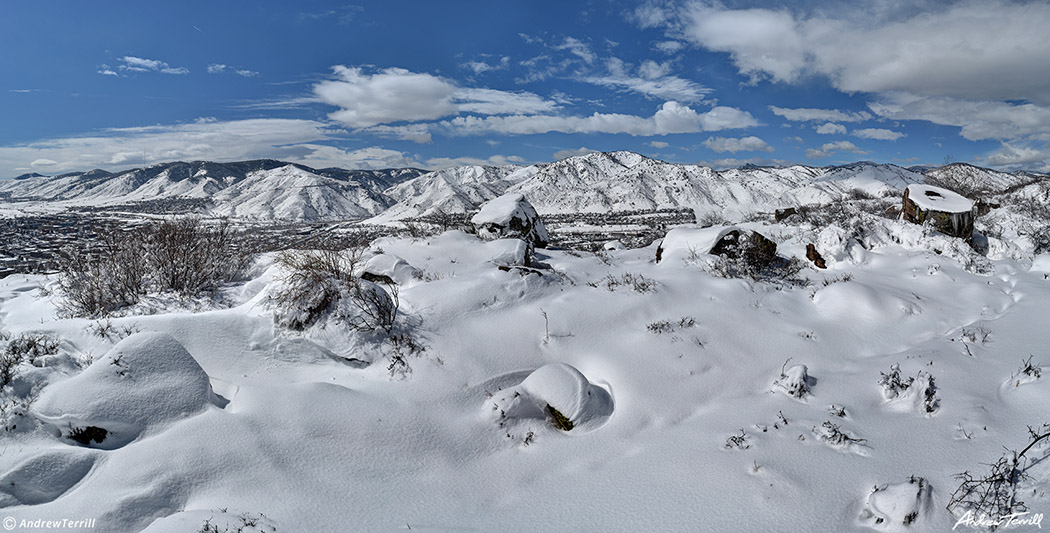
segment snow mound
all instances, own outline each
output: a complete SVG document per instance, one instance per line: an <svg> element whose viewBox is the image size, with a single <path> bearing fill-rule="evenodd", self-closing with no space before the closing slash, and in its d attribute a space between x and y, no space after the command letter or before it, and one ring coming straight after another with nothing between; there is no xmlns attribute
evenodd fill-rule
<svg viewBox="0 0 1050 533"><path fill-rule="evenodd" d="M485 249L493 255L488 261L498 266L529 266L531 262L531 256L527 242L520 239L500 239L486 243Z"/></svg>
<svg viewBox="0 0 1050 533"><path fill-rule="evenodd" d="M49 450L27 459L20 463L0 477L0 508L15 505L36 505L53 501L81 481L93 468L100 452L72 449Z"/></svg>
<svg viewBox="0 0 1050 533"><path fill-rule="evenodd" d="M912 184L907 187L908 198L922 209L951 213L968 213L974 208L974 202L955 192L930 185Z"/></svg>
<svg viewBox="0 0 1050 533"><path fill-rule="evenodd" d="M486 240L491 240L509 237L517 237L527 241L538 247L545 247L549 241L549 235L542 221L534 208L521 193L509 193L492 200L483 205L480 211L472 217L471 222L475 227L478 236Z"/></svg>
<svg viewBox="0 0 1050 533"><path fill-rule="evenodd" d="M568 364L556 363L543 366L533 372L518 385L504 390L494 399L502 419L548 419L556 427L568 431L582 426L592 428L609 417L613 411L613 399L607 390L590 382L580 371Z"/></svg>
<svg viewBox="0 0 1050 533"><path fill-rule="evenodd" d="M778 380L774 381L774 385L784 393L791 397L799 400L803 400L811 394L811 388L815 383L815 379L809 376L807 365L794 365L782 371Z"/></svg>
<svg viewBox="0 0 1050 533"><path fill-rule="evenodd" d="M379 254L369 259L362 268L361 278L375 282L390 282L402 285L420 277L421 271L411 265L401 257L390 254Z"/></svg>
<svg viewBox="0 0 1050 533"><path fill-rule="evenodd" d="M862 524L872 528L893 531L905 531L907 526L912 526L928 514L932 506L932 491L928 482L923 478L913 477L905 482L880 486L876 486L874 491L868 496L866 504L860 515L860 520Z"/></svg>
<svg viewBox="0 0 1050 533"><path fill-rule="evenodd" d="M103 448L118 447L131 441L148 428L200 412L213 400L213 395L207 374L183 346L170 335L144 331L127 337L78 375L45 388L33 407L37 418L61 431L90 430L97 427L106 431L106 438L100 443Z"/></svg>

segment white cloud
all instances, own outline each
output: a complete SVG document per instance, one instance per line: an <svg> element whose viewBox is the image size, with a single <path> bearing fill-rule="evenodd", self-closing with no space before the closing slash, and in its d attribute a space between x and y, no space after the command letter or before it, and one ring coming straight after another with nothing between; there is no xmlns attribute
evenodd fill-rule
<svg viewBox="0 0 1050 533"><path fill-rule="evenodd" d="M481 74L489 71L504 70L509 67L510 58L507 56L502 56L499 61L493 64L490 64L483 61L472 61L462 64L461 66L474 72L475 75Z"/></svg>
<svg viewBox="0 0 1050 533"><path fill-rule="evenodd" d="M839 124L829 122L818 126L815 129L816 133L821 134L827 135L834 134L844 134L848 131L845 127Z"/></svg>
<svg viewBox="0 0 1050 533"><path fill-rule="evenodd" d="M118 59L122 63L116 68L121 71L138 73L155 72L176 75L184 75L189 73L188 69L184 67L171 67L165 62L159 60L129 56L125 56ZM103 65L104 69L98 72L107 75L111 75L112 70L107 66Z"/></svg>
<svg viewBox="0 0 1050 533"><path fill-rule="evenodd" d="M548 112L557 108L557 103L526 92L512 92L475 88L463 88L444 78L424 73L415 73L401 68L388 68L371 74L358 67L333 66L336 79L323 81L314 86L314 93L322 102L341 108L328 116L332 119L354 128L361 128L406 121L432 120L465 112L484 114L506 114Z"/></svg>
<svg viewBox="0 0 1050 533"><path fill-rule="evenodd" d="M35 168L58 165L58 163L52 160L48 159L36 159L30 163L30 167Z"/></svg>
<svg viewBox="0 0 1050 533"><path fill-rule="evenodd" d="M1043 171L1050 170L1050 147L1046 146L1042 149L1035 148L1030 146L1017 146L1004 142L998 150L987 156L985 160L988 165L995 167L1004 167L1010 170L1021 169Z"/></svg>
<svg viewBox="0 0 1050 533"><path fill-rule="evenodd" d="M763 140L754 136L746 136L748 137L736 138L710 137L701 144L718 153L729 152L734 153L743 151L748 152L759 151L772 152L774 149Z"/></svg>
<svg viewBox="0 0 1050 533"><path fill-rule="evenodd" d="M572 37L566 37L562 44L554 47L555 50L566 50L579 58L588 64L592 64L597 58L596 54L594 54L586 44L579 40Z"/></svg>
<svg viewBox="0 0 1050 533"><path fill-rule="evenodd" d="M741 128L755 126L759 124L748 112L728 107L716 107L705 113L699 113L687 106L674 101L666 103L651 117L642 117L634 115L595 113L586 117L537 115L491 116L482 118L473 116L459 117L441 122L439 126L453 135L478 135L494 133L505 134L535 134L551 132L574 133L619 133L640 136L646 136Z"/></svg>
<svg viewBox="0 0 1050 533"><path fill-rule="evenodd" d="M432 142L432 137L429 124L418 123L416 124L411 124L391 126L385 125L379 125L364 129L363 131L381 136L395 138L423 144Z"/></svg>
<svg viewBox="0 0 1050 533"><path fill-rule="evenodd" d="M1050 53L1050 40L1043 38L1050 15L1050 3L989 0L982 2L962 2L949 6L935 4L925 9L897 10L889 16L869 17L854 9L855 16L835 18L818 9L811 14L768 9L732 9L699 1L687 4L672 22L662 22L697 45L729 54L740 72L755 79L767 78L777 82L794 83L809 73L827 76L835 87L846 92L877 92L902 91L920 95L978 100L1019 100L1050 103L1050 69L1043 68Z"/></svg>
<svg viewBox="0 0 1050 533"><path fill-rule="evenodd" d="M601 74L578 77L580 81L613 88L622 88L637 92L651 98L684 102L697 102L702 100L711 90L691 81L670 74L671 67L669 62L660 63L650 60L643 61L634 74L632 66L617 58L609 58L605 63L607 71Z"/></svg>
<svg viewBox="0 0 1050 533"><path fill-rule="evenodd" d="M485 159L472 157L442 158L437 158L427 159L424 164L425 168L438 169L456 166L473 165L478 165L482 166L491 165L499 166L510 165L519 165L526 164L525 160L518 156L513 156L494 155Z"/></svg>
<svg viewBox="0 0 1050 533"><path fill-rule="evenodd" d="M239 69L234 71L236 74L243 77L254 77L258 75L258 72L247 69Z"/></svg>
<svg viewBox="0 0 1050 533"><path fill-rule="evenodd" d="M104 75L116 77L120 75L115 71L111 69L108 65L103 64L98 67L97 73Z"/></svg>
<svg viewBox="0 0 1050 533"><path fill-rule="evenodd" d="M1030 137L1035 139L1050 140L1050 107L1033 104L1015 104L1004 102L975 102L949 98L939 98L919 97L896 93L869 104L873 112L885 118L901 120L926 120L937 124L961 127L961 135L968 140L1015 139Z"/></svg>
<svg viewBox="0 0 1050 533"><path fill-rule="evenodd" d="M227 65L223 64L209 64L206 69L209 74L216 74L224 72L228 67Z"/></svg>
<svg viewBox="0 0 1050 533"><path fill-rule="evenodd" d="M823 144L820 149L806 149L806 157L813 159L817 159L827 157L836 152L848 152L856 154L866 154L867 152L862 150L851 142L847 141L837 141Z"/></svg>
<svg viewBox="0 0 1050 533"><path fill-rule="evenodd" d="M232 161L266 157L290 160L295 162L318 161L326 154L333 155L329 148L318 143L335 137L341 131L327 124L310 120L276 119L257 119L230 121L206 120L191 123L102 130L91 134L43 140L20 144L0 146L0 176L19 174L15 169L30 167L34 162L52 161L48 171L61 172L118 166L141 165L145 156L145 164L181 159ZM337 163L335 159L327 157L331 167Z"/></svg>
<svg viewBox="0 0 1050 533"><path fill-rule="evenodd" d="M685 45L681 41L670 40L668 41L663 41L655 43L654 46L659 51L669 54L674 54L683 49Z"/></svg>
<svg viewBox="0 0 1050 533"><path fill-rule="evenodd" d="M670 145L669 144L669 143L661 141L651 141L645 144L649 146L657 149L661 149L665 148Z"/></svg>
<svg viewBox="0 0 1050 533"><path fill-rule="evenodd" d="M857 112L846 112L835 109L793 108L783 108L775 106L769 106L769 109L775 114L787 120L796 122L817 121L846 122L858 122L868 120L872 118L871 114L865 111Z"/></svg>
<svg viewBox="0 0 1050 533"><path fill-rule="evenodd" d="M906 136L906 134L888 129L872 128L856 130L851 134L860 138L894 141Z"/></svg>
<svg viewBox="0 0 1050 533"><path fill-rule="evenodd" d="M784 138L784 141L789 142L799 143L803 143L804 141L805 140L798 136L790 136L792 137L788 137Z"/></svg>
<svg viewBox="0 0 1050 533"><path fill-rule="evenodd" d="M777 159L769 159L758 157L746 158L748 159L730 158L721 158L708 161L701 161L697 164L719 170L732 169L739 168L746 165L767 166L784 166L790 164L788 161Z"/></svg>
<svg viewBox="0 0 1050 533"><path fill-rule="evenodd" d="M557 161L570 157L580 156L599 151L583 147L576 149L569 149L557 151L553 155L553 159Z"/></svg>

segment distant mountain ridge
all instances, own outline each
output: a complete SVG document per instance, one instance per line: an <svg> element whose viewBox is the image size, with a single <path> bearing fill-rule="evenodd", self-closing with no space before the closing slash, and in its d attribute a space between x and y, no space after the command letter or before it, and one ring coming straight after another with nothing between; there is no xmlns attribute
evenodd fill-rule
<svg viewBox="0 0 1050 533"><path fill-rule="evenodd" d="M983 193L1002 192L1048 176L1023 172L1006 173L959 163L933 168L908 168L865 161L846 165L819 167L800 165L781 167L748 166L720 171L698 165L668 163L628 151L590 153L544 164L492 166L470 165L427 171L412 168L377 170L315 169L299 164L267 159L228 163L200 161L167 163L115 173L99 169L56 176L25 175L16 180L0 180L0 201L44 201L69 206L111 206L150 201L188 199L200 201L200 214L263 220L305 221L365 218L377 223L434 214L467 212L507 192L522 192L541 213L630 211L681 208L738 214L786 206L825 203L857 189L875 196L901 190L909 184L926 182Z"/></svg>

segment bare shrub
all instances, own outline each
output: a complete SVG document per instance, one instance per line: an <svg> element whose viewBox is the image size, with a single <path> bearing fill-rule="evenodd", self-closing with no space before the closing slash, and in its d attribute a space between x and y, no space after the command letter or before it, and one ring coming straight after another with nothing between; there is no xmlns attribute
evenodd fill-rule
<svg viewBox="0 0 1050 533"><path fill-rule="evenodd" d="M59 268L59 288L65 298L61 306L62 310L72 316L98 317L107 315L124 307L135 304L146 291L147 266L143 246L143 235L137 231L124 231L114 228L109 231L100 232L97 249L86 251L69 248L63 250Z"/></svg>
<svg viewBox="0 0 1050 533"><path fill-rule="evenodd" d="M339 250L284 251L275 259L285 272L282 285L271 298L275 308L275 319L280 325L295 330L303 330L318 322L327 314L355 329L373 331L377 330L392 331L399 307L398 291L396 285L391 285L387 291L378 284L355 277L355 271L360 263L362 255L361 248L354 247Z"/></svg>
<svg viewBox="0 0 1050 533"><path fill-rule="evenodd" d="M238 279L248 267L253 254L248 250L237 246L235 240L237 236L231 229L228 221L224 220L214 226L205 225L199 218L182 218L153 224L146 229L146 250L151 275L155 288L162 291L168 290L175 291L184 296L192 296L215 289L222 283Z"/></svg>
<svg viewBox="0 0 1050 533"><path fill-rule="evenodd" d="M955 476L961 483L952 495L946 508L954 515L964 511L964 517L982 515L995 520L1028 510L1026 504L1018 498L1019 486L1028 479L1027 469L1031 465L1026 454L1040 442L1050 437L1050 424L1044 423L1041 428L1028 427L1029 435L1029 444L1020 452L1008 451L988 466L989 470L986 474L976 476L967 471L960 473Z"/></svg>

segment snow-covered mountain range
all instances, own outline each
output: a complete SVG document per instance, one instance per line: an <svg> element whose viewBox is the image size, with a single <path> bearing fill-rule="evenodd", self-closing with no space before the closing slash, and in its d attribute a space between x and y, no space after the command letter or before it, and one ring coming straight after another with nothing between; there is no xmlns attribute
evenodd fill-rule
<svg viewBox="0 0 1050 533"><path fill-rule="evenodd" d="M631 152L597 152L549 163L524 166L459 166L428 172L417 169L364 170L319 169L271 160L259 160L236 163L175 162L115 173L99 170L50 177L33 175L0 181L0 202L31 201L70 206L114 206L146 201L185 199L201 200L201 214L268 220L312 221L342 219L369 219L382 222L438 213L464 213L475 209L482 203L507 192L522 192L541 213L603 212L682 208L738 214L787 206L825 203L857 189L873 195L899 191L911 183L930 182L978 192L1001 192L1047 176L1022 172L1006 173L965 164L952 164L937 168L905 168L894 165L863 162L840 166L744 167L720 171L697 165L667 163Z"/></svg>

